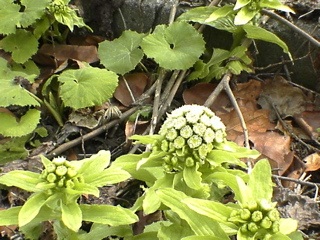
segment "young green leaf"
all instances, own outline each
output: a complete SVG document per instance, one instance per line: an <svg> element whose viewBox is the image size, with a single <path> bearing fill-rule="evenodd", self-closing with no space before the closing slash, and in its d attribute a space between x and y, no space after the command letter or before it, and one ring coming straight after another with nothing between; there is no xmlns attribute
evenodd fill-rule
<svg viewBox="0 0 320 240"><path fill-rule="evenodd" d="M118 82L118 76L113 72L103 69L101 69L90 67L74 70L66 70L58 77L58 81L62 83L60 87L60 95L65 105L75 109L98 105L101 105L110 98L111 98L117 86Z"/></svg>
<svg viewBox="0 0 320 240"><path fill-rule="evenodd" d="M181 192L175 190L171 188L164 188L156 191L156 193L159 197L162 203L169 207L173 211L178 214L181 218L188 222L193 231L198 235L203 236L215 236L220 237L224 239L228 239L227 233L225 233L217 222L207 217L208 216L201 215L194 211L189 209L189 207L185 204L181 202L185 199L189 197Z"/></svg>
<svg viewBox="0 0 320 240"><path fill-rule="evenodd" d="M202 182L201 174L202 176L201 172L198 171L199 165L198 167L198 164L192 167L185 167L183 171L183 178L187 186L191 188L196 190L201 189L202 185L201 180Z"/></svg>
<svg viewBox="0 0 320 240"><path fill-rule="evenodd" d="M233 6L231 5L226 5L222 7L221 7L214 11L213 12L209 17L209 18L204 21L209 22L217 20L217 19L225 17L230 14L234 12L233 10Z"/></svg>
<svg viewBox="0 0 320 240"><path fill-rule="evenodd" d="M18 220L19 218L19 226L23 226L30 222L33 218L34 219L39 212L42 207L46 202L48 197L48 195L43 192L38 192L40 193L34 193L24 204L21 209L19 213Z"/></svg>
<svg viewBox="0 0 320 240"><path fill-rule="evenodd" d="M34 36L32 33L22 29L18 29L15 34L11 34L7 36L0 41L0 48L4 49L5 51L12 52L12 58L15 62L20 63L25 63L31 56L37 52L38 48L38 41Z"/></svg>
<svg viewBox="0 0 320 240"><path fill-rule="evenodd" d="M144 200L143 201L143 209L145 214L151 214L153 213L160 208L161 202L158 197L158 196L153 188L151 188L146 191Z"/></svg>
<svg viewBox="0 0 320 240"><path fill-rule="evenodd" d="M261 40L269 42L276 44L282 48L284 52L288 54L291 60L292 60L292 57L289 51L288 47L285 42L284 42L278 37L273 33L262 28L257 26L246 24L248 25L244 25L243 28L246 33L246 35L248 38Z"/></svg>
<svg viewBox="0 0 320 240"><path fill-rule="evenodd" d="M36 192L40 190L36 187L38 185L37 184L41 182L40 175L39 173L36 173L28 171L19 170L15 170L7 173L1 176L0 177L0 183L7 186L15 186L30 192Z"/></svg>
<svg viewBox="0 0 320 240"><path fill-rule="evenodd" d="M252 192L255 199L255 200L259 202L260 200L265 199L269 201L271 201L272 196L273 192L273 185L271 175L271 168L269 163L267 159L262 159L257 162L249 176L249 180L248 185Z"/></svg>
<svg viewBox="0 0 320 240"><path fill-rule="evenodd" d="M258 14L259 12L259 10L258 9L254 10L252 10L247 6L244 7L240 9L240 10L235 17L234 22L235 25L242 25L246 24L254 18L254 16Z"/></svg>
<svg viewBox="0 0 320 240"><path fill-rule="evenodd" d="M75 201L70 202L67 204L65 204L62 200L60 204L61 210L61 214L62 212L61 218L66 227L76 232L78 231L81 226L82 220L82 215L81 210L77 202Z"/></svg>
<svg viewBox="0 0 320 240"><path fill-rule="evenodd" d="M193 66L193 65L198 59L204 51L205 43L202 37L192 26L187 23L183 22L175 22L169 26L162 25L158 25L155 29L153 33L144 38L141 44L141 47L148 57L154 58L157 63L162 67L166 69L172 70L177 69L185 70Z"/></svg>
<svg viewBox="0 0 320 240"><path fill-rule="evenodd" d="M36 129L38 122L39 124L40 116L41 112L35 109L29 109L26 114L21 117L19 121L13 116L9 114L4 112L0 112L0 119L1 123L0 128L0 132L3 136L16 137L20 137L28 134L32 132Z"/></svg>
<svg viewBox="0 0 320 240"><path fill-rule="evenodd" d="M105 41L100 43L98 51L101 63L108 69L122 75L134 69L141 60L143 56L143 52L139 47L142 40L145 35L132 31L128 30L123 32L119 38L112 41Z"/></svg>
<svg viewBox="0 0 320 240"><path fill-rule="evenodd" d="M237 1L234 8L236 10L242 8L250 3L252 0L237 0Z"/></svg>
<svg viewBox="0 0 320 240"><path fill-rule="evenodd" d="M261 6L259 7L265 8L269 8L286 12L290 12L294 14L294 11L289 7L283 4L278 0L261 0L259 4Z"/></svg>
<svg viewBox="0 0 320 240"><path fill-rule="evenodd" d="M17 225L18 223L18 215L22 207L20 206L16 207L12 207L8 209L4 210L0 210L0 226Z"/></svg>
<svg viewBox="0 0 320 240"><path fill-rule="evenodd" d="M137 221L138 221L138 217L131 210L122 208L122 207L117 206L105 205L90 205L82 204L81 203L80 208L82 212L82 217L84 221L90 221L96 223L107 224L111 226L117 226L122 225L131 224Z"/></svg>

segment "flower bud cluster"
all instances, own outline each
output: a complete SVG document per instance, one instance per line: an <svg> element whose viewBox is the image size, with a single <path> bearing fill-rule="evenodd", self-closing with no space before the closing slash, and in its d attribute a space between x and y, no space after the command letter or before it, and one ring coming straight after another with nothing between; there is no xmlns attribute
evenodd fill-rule
<svg viewBox="0 0 320 240"><path fill-rule="evenodd" d="M73 188L76 182L83 182L83 180L80 175L78 175L77 171L74 166L71 165L69 161L68 161L63 157L56 157L58 158L54 158L50 164L46 166L46 167L42 172L41 177L47 181L49 183L54 183L55 187L62 188Z"/></svg>
<svg viewBox="0 0 320 240"><path fill-rule="evenodd" d="M265 234L265 240L267 235L271 235L279 232L279 224L280 216L279 212L274 205L270 203L266 200L263 200L258 203L254 201L248 203L240 209L234 210L232 211L228 221L235 223L236 225L240 225L240 231L245 235L252 236L258 232L259 230L263 230Z"/></svg>
<svg viewBox="0 0 320 240"><path fill-rule="evenodd" d="M63 1L56 1L58 0L54 1L49 5L48 9L50 13L55 14L60 14L67 13L68 9L68 7L69 6L65 5Z"/></svg>
<svg viewBox="0 0 320 240"><path fill-rule="evenodd" d="M174 110L167 118L160 129L159 133L163 138L155 147L155 151L160 151L169 153L164 157L165 165L164 163L165 168L168 172L175 171L180 171L184 169L184 167L193 167L197 161L201 165L205 163L207 155L214 147L216 144L224 142L226 137L225 126L220 119L207 107L196 105L185 105Z"/></svg>

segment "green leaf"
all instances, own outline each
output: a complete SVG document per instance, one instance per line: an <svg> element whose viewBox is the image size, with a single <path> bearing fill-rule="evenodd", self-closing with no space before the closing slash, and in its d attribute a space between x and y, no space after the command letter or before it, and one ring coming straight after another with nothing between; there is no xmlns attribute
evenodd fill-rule
<svg viewBox="0 0 320 240"><path fill-rule="evenodd" d="M261 155L257 150L253 149L248 149L244 147L238 145L234 142L230 141L226 141L226 142L219 144L215 145L217 149L227 151L232 153L234 157L239 158L251 158L255 159L259 157Z"/></svg>
<svg viewBox="0 0 320 240"><path fill-rule="evenodd" d="M250 3L252 0L237 0L237 1L234 8L236 10L242 8Z"/></svg>
<svg viewBox="0 0 320 240"><path fill-rule="evenodd" d="M21 3L24 7L24 11L18 14L21 14L21 18L20 22L21 26L25 28L29 26L34 23L37 19L40 19L44 14L45 16L45 11L44 11L51 1L49 0L33 1L35 0L21 0Z"/></svg>
<svg viewBox="0 0 320 240"><path fill-rule="evenodd" d="M64 190L70 195L77 195L79 196L85 194L89 194L93 195L97 197L99 197L99 189L97 187L90 185L92 184L82 183L75 183L75 184L74 188L70 189L68 188Z"/></svg>
<svg viewBox="0 0 320 240"><path fill-rule="evenodd" d="M282 218L278 221L280 221L280 229L279 231L283 234L287 235L297 230L298 226L298 221L294 219L290 218Z"/></svg>
<svg viewBox="0 0 320 240"><path fill-rule="evenodd" d="M84 221L88 221L96 223L107 224L111 226L115 226L131 224L136 222L138 221L138 217L131 210L123 208L119 206L103 205L92 205L82 204L81 203L80 208L82 212L82 217Z"/></svg>
<svg viewBox="0 0 320 240"><path fill-rule="evenodd" d="M187 23L183 22L175 22L169 26L162 25L158 25L155 29L153 33L144 38L141 44L142 49L149 58L154 58L157 63L162 67L166 69L172 70L177 69L185 70L193 66L193 65L203 53L205 48L205 43L201 35L192 26Z"/></svg>
<svg viewBox="0 0 320 240"><path fill-rule="evenodd" d="M15 62L20 63L25 63L31 56L37 52L38 48L38 41L34 36L33 34L25 30L19 29L18 29L15 34L11 34L7 36L0 41L0 47L6 51L11 52L12 52L12 58Z"/></svg>
<svg viewBox="0 0 320 240"><path fill-rule="evenodd" d="M209 17L209 18L204 21L209 22L217 20L217 19L225 17L231 13L233 13L234 12L233 7L232 5L227 5L223 6L214 11L213 12Z"/></svg>
<svg viewBox="0 0 320 240"><path fill-rule="evenodd" d="M265 199L269 201L271 201L273 193L273 185L271 173L271 168L269 163L267 159L262 159L257 162L249 176L249 180L248 185L252 192L255 199L258 202L263 199Z"/></svg>
<svg viewBox="0 0 320 240"><path fill-rule="evenodd" d="M10 114L4 112L0 112L0 121L1 123L0 128L0 132L3 136L16 137L20 137L28 134L34 131L39 123L40 117L41 112L35 109L29 109L26 114L21 117L19 121L18 122L16 118Z"/></svg>
<svg viewBox="0 0 320 240"><path fill-rule="evenodd" d="M184 199L188 198L188 196L181 192L175 190L171 188L164 188L156 191L156 192L160 199L162 203L169 207L173 211L178 214L181 218L188 222L188 223L196 235L207 236L207 235L220 237L226 239L228 239L227 235L221 228L219 224L215 221L190 209L186 204L182 203Z"/></svg>
<svg viewBox="0 0 320 240"><path fill-rule="evenodd" d="M228 219L233 209L233 208L227 206L219 202L218 202L207 200L191 198L187 198L182 200L182 203L186 204L189 208L198 213L207 217L220 223L221 228L229 235L233 235L237 233L239 227L229 221L228 223Z"/></svg>
<svg viewBox="0 0 320 240"><path fill-rule="evenodd" d="M248 6L241 8L241 9L237 14L235 17L234 22L235 25L242 25L246 24L254 18L254 16L258 14L259 12L259 10L254 10L256 11L251 10Z"/></svg>
<svg viewBox="0 0 320 240"><path fill-rule="evenodd" d="M96 173L89 176L91 177L85 177L85 182L97 187L101 187L104 186L121 182L126 180L132 176L126 171L121 169L109 168L100 173Z"/></svg>
<svg viewBox="0 0 320 240"><path fill-rule="evenodd" d="M62 200L61 203L60 202L62 217L61 215L62 220L65 225L65 226L74 231L77 232L81 226L82 220L82 213L80 208L77 202L76 201L68 202L68 204L65 204Z"/></svg>
<svg viewBox="0 0 320 240"><path fill-rule="evenodd" d="M19 22L21 18L21 15L19 14L20 6L17 4L13 3L13 1L4 0L0 0L0 32L3 34L10 34L15 33L16 29L16 25L19 25Z"/></svg>
<svg viewBox="0 0 320 240"><path fill-rule="evenodd" d="M100 59L101 63L108 69L122 75L134 69L141 60L143 56L143 51L139 47L145 34L140 34L133 31L128 30L123 32L119 38L112 41L104 41L99 43L99 47L98 52Z"/></svg>
<svg viewBox="0 0 320 240"><path fill-rule="evenodd" d="M187 236L189 237L185 237L180 240L227 240L224 238L217 237L211 236Z"/></svg>
<svg viewBox="0 0 320 240"><path fill-rule="evenodd" d="M17 206L19 207L12 207L8 209L4 210L0 210L0 226L17 225L18 223L18 215L21 209L21 206Z"/></svg>
<svg viewBox="0 0 320 240"><path fill-rule="evenodd" d="M46 193L41 192L39 193L35 193L29 197L27 201L25 202L20 211L18 216L19 222L19 226L23 226L25 225L35 218L44 204L45 204L48 197Z"/></svg>
<svg viewBox="0 0 320 240"><path fill-rule="evenodd" d="M265 8L269 8L278 10L286 12L290 12L294 14L295 12L289 7L283 4L278 0L261 0L259 4L261 6L259 7Z"/></svg>
<svg viewBox="0 0 320 240"><path fill-rule="evenodd" d="M117 226L111 227L104 224L99 224L95 223L90 227L90 232L86 233L81 233L77 235L78 239L79 240L98 239L104 239L109 236L109 237L113 236L124 237L129 237L133 235L132 231L132 227L129 225L121 226Z"/></svg>
<svg viewBox="0 0 320 240"><path fill-rule="evenodd" d="M187 186L193 189L197 190L202 188L202 183L201 172L198 171L199 166L197 165L196 165L192 167L185 167L183 170L183 178L186 183Z"/></svg>
<svg viewBox="0 0 320 240"><path fill-rule="evenodd" d="M62 24L67 26L70 30L72 32L74 28L74 26L82 27L86 27L90 30L92 30L91 28L86 25L81 17L78 17L75 11L68 6L66 4L64 7L60 6L64 9L61 11L55 11L53 14L56 21Z"/></svg>
<svg viewBox="0 0 320 240"><path fill-rule="evenodd" d="M25 190L31 192L36 192L40 190L35 186L43 180L40 179L40 175L41 174L28 171L20 170L15 170L7 173L1 176L0 177L0 183L5 185L8 186L14 186Z"/></svg>
<svg viewBox="0 0 320 240"><path fill-rule="evenodd" d="M25 159L28 155L28 152L25 147L25 143L30 139L29 135L17 138L8 138L1 140L0 149L0 164L4 164L13 160L21 159Z"/></svg>
<svg viewBox="0 0 320 240"><path fill-rule="evenodd" d="M88 107L90 106L101 105L109 99L111 98L117 86L118 82L118 76L114 73L104 69L101 69L90 67L74 70L66 70L58 77L58 81L62 83L60 87L60 95L65 105L76 109Z"/></svg>
<svg viewBox="0 0 320 240"><path fill-rule="evenodd" d="M273 33L262 28L257 26L247 24L243 26L244 31L247 33L246 35L248 38L266 41L269 42L276 44L282 48L284 52L288 54L291 60L292 60L292 57L289 51L288 47L285 42L284 42L278 37Z"/></svg>
<svg viewBox="0 0 320 240"><path fill-rule="evenodd" d="M158 196L153 188L151 188L146 191L144 200L143 201L143 210L145 214L151 214L158 210L160 208L161 204L161 202Z"/></svg>

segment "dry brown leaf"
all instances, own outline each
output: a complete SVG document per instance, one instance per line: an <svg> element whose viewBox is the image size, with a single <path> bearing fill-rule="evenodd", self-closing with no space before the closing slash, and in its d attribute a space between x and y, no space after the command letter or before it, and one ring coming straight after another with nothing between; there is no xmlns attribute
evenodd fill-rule
<svg viewBox="0 0 320 240"><path fill-rule="evenodd" d="M135 73L131 74L128 74L124 76L125 80L121 78L117 87L114 94L114 97L125 106L128 107L143 94L148 84L149 78L145 73Z"/></svg>
<svg viewBox="0 0 320 240"><path fill-rule="evenodd" d="M93 63L99 60L96 46L88 46L66 45L57 45L43 44L34 57L34 61L42 65L47 65L55 67L61 65L56 63L66 62L66 60L71 59L77 60L89 63Z"/></svg>
<svg viewBox="0 0 320 240"><path fill-rule="evenodd" d="M194 86L190 88L185 90L183 93L183 99L185 104L194 104L203 105L209 96L214 90L216 86L216 84L208 83L199 83ZM226 113L230 111L231 105L230 101L226 93L222 92L221 92L212 106L210 106L210 109L217 114L222 113Z"/></svg>
<svg viewBox="0 0 320 240"><path fill-rule="evenodd" d="M234 93L235 98L239 99L243 99L251 101L256 101L260 94L261 93L262 83L261 81L253 80L249 80L248 82L244 83L238 83L235 90L233 90L233 95Z"/></svg>
<svg viewBox="0 0 320 240"><path fill-rule="evenodd" d="M320 157L319 153L314 153L310 155L309 155L303 159L303 162L305 162L306 169L304 170L308 172L309 171L316 171L320 169Z"/></svg>
<svg viewBox="0 0 320 240"><path fill-rule="evenodd" d="M284 118L288 116L292 116L296 114L299 114L304 111L305 107L305 96L301 89L294 87L287 82L284 78L280 76L276 76L274 79L270 79L266 80L262 91L258 100L258 104L264 109L270 110L270 120L276 120L277 116L274 110L273 106L276 107L281 117Z"/></svg>

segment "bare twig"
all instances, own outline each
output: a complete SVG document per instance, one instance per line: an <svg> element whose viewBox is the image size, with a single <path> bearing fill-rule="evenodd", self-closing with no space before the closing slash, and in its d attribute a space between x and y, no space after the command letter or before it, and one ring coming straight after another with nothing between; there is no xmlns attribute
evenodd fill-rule
<svg viewBox="0 0 320 240"><path fill-rule="evenodd" d="M289 181L297 183L303 185L319 188L320 186L320 184L318 183L311 182L307 182L300 180L288 177L280 176L276 175L272 175L272 177L277 179Z"/></svg>

